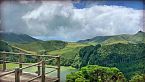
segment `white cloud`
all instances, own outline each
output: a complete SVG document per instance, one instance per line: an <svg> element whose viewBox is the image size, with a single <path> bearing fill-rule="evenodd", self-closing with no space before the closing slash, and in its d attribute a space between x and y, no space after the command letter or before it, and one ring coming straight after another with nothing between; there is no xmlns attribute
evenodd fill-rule
<svg viewBox="0 0 145 82"><path fill-rule="evenodd" d="M141 30L141 24L140 26L142 16L142 12L141 10L137 10L130 8L121 7L117 6L111 6L95 5L89 8L77 9L73 7L72 3L68 2L69 3L63 3L57 2L59 3L54 2L50 3L51 2L44 2L41 6L36 9L35 9L32 11L30 11L21 18L26 22L27 26L23 32L24 33L34 36L39 36L44 35L48 37L49 38L56 38L66 40L71 40L71 41L75 40L86 39L94 37L98 35L110 35L126 33L136 33L140 28ZM15 32L18 31L18 32L21 30L17 30L16 28ZM20 29L23 30L23 28Z"/></svg>
<svg viewBox="0 0 145 82"><path fill-rule="evenodd" d="M141 28L139 24L140 24L141 21L140 20L142 13L140 10L135 10L131 8L120 7L116 6L96 6L98 5L89 8L79 9L75 9L71 4L66 6L62 4L54 4L46 3L42 5L39 8L34 10L35 11L30 12L24 16L23 17L26 21L28 26L31 33L31 35L38 34L44 34L49 36L60 37L70 40L77 39L85 39L96 36L97 35L111 35L125 33L134 33L138 31Z"/></svg>

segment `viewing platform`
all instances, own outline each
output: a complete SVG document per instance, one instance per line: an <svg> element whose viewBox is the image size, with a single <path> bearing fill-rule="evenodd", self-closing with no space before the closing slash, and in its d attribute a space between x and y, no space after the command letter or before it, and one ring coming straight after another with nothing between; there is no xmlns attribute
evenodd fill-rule
<svg viewBox="0 0 145 82"><path fill-rule="evenodd" d="M44 55L38 55L30 54L22 53L6 52L0 52L0 54L2 57L2 59L0 61L1 66L0 67L0 82L60 82L60 56L56 56ZM23 63L22 59L24 55L31 56L35 56L37 59L37 63L30 64L28 63ZM18 62L15 62L7 61L7 57L9 54L18 55L19 59L18 58ZM9 69L7 71L7 63L12 63L20 65L18 67L18 68L13 69L15 70L8 71ZM46 63L48 60L45 60L44 57L49 59L50 60L56 60L56 66L47 66ZM28 68L32 68L30 67L36 67L38 71L37 72L37 73L24 72L23 70ZM57 71L57 76L55 77L48 76L47 74L49 74L55 71L56 71ZM51 68L55 70L50 70L50 71L46 73L46 68ZM26 66L23 66L24 65Z"/></svg>
<svg viewBox="0 0 145 82"><path fill-rule="evenodd" d="M37 77L37 74L23 73L20 77L21 81L19 82L29 82L31 81L27 81L33 78ZM0 82L15 82L15 73L11 73L11 74L6 75L0 78ZM45 78L45 82L58 82L59 78L55 77L46 76ZM41 77L32 81L30 82L41 82ZM8 73L10 71L2 72L4 71L0 71L0 75Z"/></svg>

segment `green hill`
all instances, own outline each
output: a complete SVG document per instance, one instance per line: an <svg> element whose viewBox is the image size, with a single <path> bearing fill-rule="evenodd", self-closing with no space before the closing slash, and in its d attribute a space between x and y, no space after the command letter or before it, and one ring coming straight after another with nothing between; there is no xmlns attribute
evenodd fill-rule
<svg viewBox="0 0 145 82"><path fill-rule="evenodd" d="M88 44L84 44L72 42L68 42L68 43L65 47L61 49L48 52L48 54L54 55L59 54L57 55L61 55L61 65L66 66L71 66L75 59L76 58L78 58L75 56L78 56L79 52L80 49L86 46L90 46Z"/></svg>
<svg viewBox="0 0 145 82"><path fill-rule="evenodd" d="M56 50L64 48L67 44L67 42L60 41L54 40L50 40L52 41L37 41L39 42L35 41L37 42L22 43L17 43L11 44L17 47L21 48L28 51L38 52L39 54L39 52L42 53L40 52L44 53L48 53L46 52Z"/></svg>
<svg viewBox="0 0 145 82"><path fill-rule="evenodd" d="M120 69L125 75L128 79L129 78L136 73L145 73L145 65L144 67L145 63L144 61L145 59L145 44L143 43L133 44L129 43L127 44L120 43L116 44L106 45L101 45L99 44L95 46L87 46L81 49L80 50L77 62L73 62L76 63L76 67L82 67L88 65L98 65L110 67L116 67Z"/></svg>
<svg viewBox="0 0 145 82"><path fill-rule="evenodd" d="M96 37L89 39L77 41L80 43L86 43L93 42L100 43L106 40L111 37L113 36L96 36Z"/></svg>
<svg viewBox="0 0 145 82"><path fill-rule="evenodd" d="M77 41L80 43L88 43L92 44L90 43L96 44L100 43L101 44L107 44L122 43L145 43L145 32L140 31L138 32L137 33L132 35L128 34L124 34L111 36L97 36L93 38L84 40Z"/></svg>
<svg viewBox="0 0 145 82"><path fill-rule="evenodd" d="M0 40L3 40L9 43L27 43L37 41L41 41L39 40L31 37L31 36L24 34L8 33L9 32L0 32Z"/></svg>
<svg viewBox="0 0 145 82"><path fill-rule="evenodd" d="M49 51L56 50L64 48L67 44L67 42L54 40L46 41L39 40L32 37L28 35L24 34L9 33L5 32L0 32L0 40L2 40L6 42L10 45L24 50L25 51L32 52L43 53L47 53Z"/></svg>
<svg viewBox="0 0 145 82"><path fill-rule="evenodd" d="M144 42L145 44L145 32L139 31L139 32L135 34L129 38L129 41L133 41L135 43L140 43Z"/></svg>

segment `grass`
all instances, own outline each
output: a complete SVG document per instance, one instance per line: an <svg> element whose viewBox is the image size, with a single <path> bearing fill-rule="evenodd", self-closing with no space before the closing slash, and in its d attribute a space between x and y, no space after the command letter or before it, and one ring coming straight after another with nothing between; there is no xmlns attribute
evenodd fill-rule
<svg viewBox="0 0 145 82"><path fill-rule="evenodd" d="M70 42L72 43L68 43L66 47L62 49L52 51L48 52L48 54L53 55L60 55L66 58L66 59L70 59L74 58L77 53L78 55L79 50L83 47L87 46L90 44L85 44Z"/></svg>
<svg viewBox="0 0 145 82"><path fill-rule="evenodd" d="M37 42L30 42L32 43L22 44L18 44L20 43L13 44L13 45L25 50L30 51L35 51L33 52L40 50L40 51L43 50L44 50L44 49L41 44L40 44Z"/></svg>
<svg viewBox="0 0 145 82"><path fill-rule="evenodd" d="M53 55L60 55L65 57L69 59L69 58L73 58L79 51L82 47L88 46L92 44L79 43L73 42L69 42L63 47L65 48L60 48L61 45L65 45L63 43L65 42L56 42L56 43L52 41L48 41L50 42L46 42L45 41L45 46L51 42L55 43L54 44L53 47L57 47L56 48L58 47L58 49L50 51L45 50L43 47L44 45L42 46L43 45L39 43L41 42L34 42L26 44L18 44L20 43L16 44L13 44L13 46L17 47L15 48L20 48L22 50L33 54L34 53L35 54L40 51L45 51L48 53L46 54ZM53 46L48 46L48 47L52 47ZM62 44L59 44L60 43Z"/></svg>
<svg viewBox="0 0 145 82"><path fill-rule="evenodd" d="M67 42L59 41L40 41L42 42L37 42L23 43L15 43L11 45L13 45L20 48L25 50L40 53L38 52L47 51L51 51L61 49L65 47L66 43Z"/></svg>
<svg viewBox="0 0 145 82"><path fill-rule="evenodd" d="M77 48L82 48L80 47L88 46L88 44L84 44L71 42L69 43L68 43L66 47L62 49L52 51L48 52L48 54L52 54L53 55L58 54L62 55L69 52L73 52L71 51L76 52L74 50Z"/></svg>
<svg viewBox="0 0 145 82"><path fill-rule="evenodd" d="M127 44L130 42L126 41L111 41L113 42L109 41L111 42L105 42L102 44L107 45L118 44L118 43Z"/></svg>

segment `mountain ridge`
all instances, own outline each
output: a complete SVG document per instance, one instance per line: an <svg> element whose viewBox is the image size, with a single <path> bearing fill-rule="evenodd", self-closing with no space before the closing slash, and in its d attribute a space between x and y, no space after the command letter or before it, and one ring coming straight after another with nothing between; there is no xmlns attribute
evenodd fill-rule
<svg viewBox="0 0 145 82"><path fill-rule="evenodd" d="M134 43L138 43L142 42L145 43L145 32L141 31L139 31L135 34L122 34L118 35L106 36L97 36L89 39L76 41L79 43L92 43L90 42L105 44L114 42L118 42L116 41L121 42Z"/></svg>
<svg viewBox="0 0 145 82"><path fill-rule="evenodd" d="M3 40L10 43L25 43L37 41L42 41L40 40L39 40L30 36L26 34L19 34L8 32L0 32L0 40Z"/></svg>

